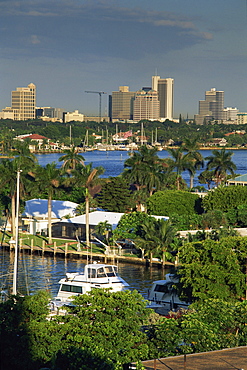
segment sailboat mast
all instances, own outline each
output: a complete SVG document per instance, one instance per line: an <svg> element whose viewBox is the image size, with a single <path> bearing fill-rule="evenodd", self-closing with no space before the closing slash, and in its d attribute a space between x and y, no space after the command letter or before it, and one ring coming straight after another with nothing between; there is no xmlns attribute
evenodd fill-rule
<svg viewBox="0 0 247 370"><path fill-rule="evenodd" d="M16 234L15 239L16 237L15 244L15 251L14 264L13 283L13 294L16 295L17 293L17 274L18 256L18 226L19 216L18 218L19 212L19 197L20 179L20 174L21 170L18 170L17 173L17 183L16 202L16 211L15 220Z"/></svg>

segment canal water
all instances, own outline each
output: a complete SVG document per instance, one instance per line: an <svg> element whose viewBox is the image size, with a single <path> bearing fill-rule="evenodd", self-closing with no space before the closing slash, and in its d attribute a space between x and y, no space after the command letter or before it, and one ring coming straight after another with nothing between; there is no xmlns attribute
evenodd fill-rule
<svg viewBox="0 0 247 370"><path fill-rule="evenodd" d="M25 254L20 254L18 266L18 290L24 294L28 293L31 294L41 289L45 289L49 291L52 296L56 295L58 288L58 283L61 278L65 276L66 272L80 272L86 262L80 259L51 257ZM127 281L132 289L137 289L146 299L148 290L151 286L152 281L164 278L164 273L162 269L152 268L146 268L146 266L120 263L119 268L120 275ZM115 176L119 175L123 171L124 165L124 161L129 157L128 152L122 151L112 151L106 152L95 151L82 154L85 160L86 165L92 161L93 167L99 166L103 166L105 169L104 177ZM12 278L14 258L14 254L0 249L0 288L12 289ZM236 165L238 174L243 174L247 173L247 150L235 150L232 159ZM47 163L56 162L59 167L62 163L58 161L62 154L58 153L53 154L38 154L37 158L40 165L45 166ZM157 154L162 158L168 157L167 151L162 151ZM212 154L210 150L201 151L204 158ZM189 176L186 172L182 175L189 184ZM195 176L195 186L199 184Z"/></svg>

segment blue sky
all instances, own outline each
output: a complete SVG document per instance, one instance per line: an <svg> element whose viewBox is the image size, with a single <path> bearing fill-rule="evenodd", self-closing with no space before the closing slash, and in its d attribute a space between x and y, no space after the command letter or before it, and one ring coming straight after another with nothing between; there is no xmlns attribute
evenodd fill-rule
<svg viewBox="0 0 247 370"><path fill-rule="evenodd" d="M198 101L204 98L205 91L213 87L225 91L225 106L237 107L241 111L247 111L247 0L241 0L110 0L96 1L92 0L0 0L0 27L1 31L0 46L0 109L11 104L11 89L26 86L32 81L37 87L37 106L59 107L69 111L76 109L87 115L98 115L99 99L97 94L86 94L85 90L105 91L109 94L122 85L129 85L131 92L151 84L151 76L156 73L163 78L170 77L175 79L175 116L188 114L192 117L198 110ZM102 115L106 112L108 95L102 95Z"/></svg>

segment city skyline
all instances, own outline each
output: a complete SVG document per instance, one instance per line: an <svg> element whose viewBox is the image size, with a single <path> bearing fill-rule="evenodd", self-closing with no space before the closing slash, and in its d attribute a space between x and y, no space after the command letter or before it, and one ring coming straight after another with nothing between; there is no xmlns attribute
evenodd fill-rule
<svg viewBox="0 0 247 370"><path fill-rule="evenodd" d="M246 0L209 0L205 2L194 0L155 0L151 2L144 0L124 0L117 2L110 0L95 1L71 0L71 2L50 0L24 0L20 1L0 1L1 28L2 32L0 57L1 71L0 110L10 105L11 93L18 86L26 86L32 81L37 87L37 106L45 106L60 107L67 111L77 110L87 115L98 115L99 97L95 94L86 94L85 90L105 91L109 94L102 97L102 117L108 110L108 96L120 86L128 85L131 91L137 91L144 86L152 86L151 77L156 74L174 79L175 83L174 96L174 117L178 117L180 113L192 117L198 112L198 101L203 99L205 91L213 87L225 93L225 106L237 107L241 111L247 111L246 100L247 93L246 80L246 29L247 23Z"/></svg>

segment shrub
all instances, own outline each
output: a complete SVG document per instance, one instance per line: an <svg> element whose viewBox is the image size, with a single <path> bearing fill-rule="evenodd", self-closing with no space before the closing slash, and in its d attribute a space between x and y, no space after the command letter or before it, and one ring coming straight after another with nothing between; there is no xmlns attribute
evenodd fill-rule
<svg viewBox="0 0 247 370"><path fill-rule="evenodd" d="M147 209L149 214L170 216L175 214L182 215L190 215L202 212L201 211L201 206L200 208L201 200L198 195L190 192L175 190L169 190L165 191L159 191L153 194L147 201Z"/></svg>

